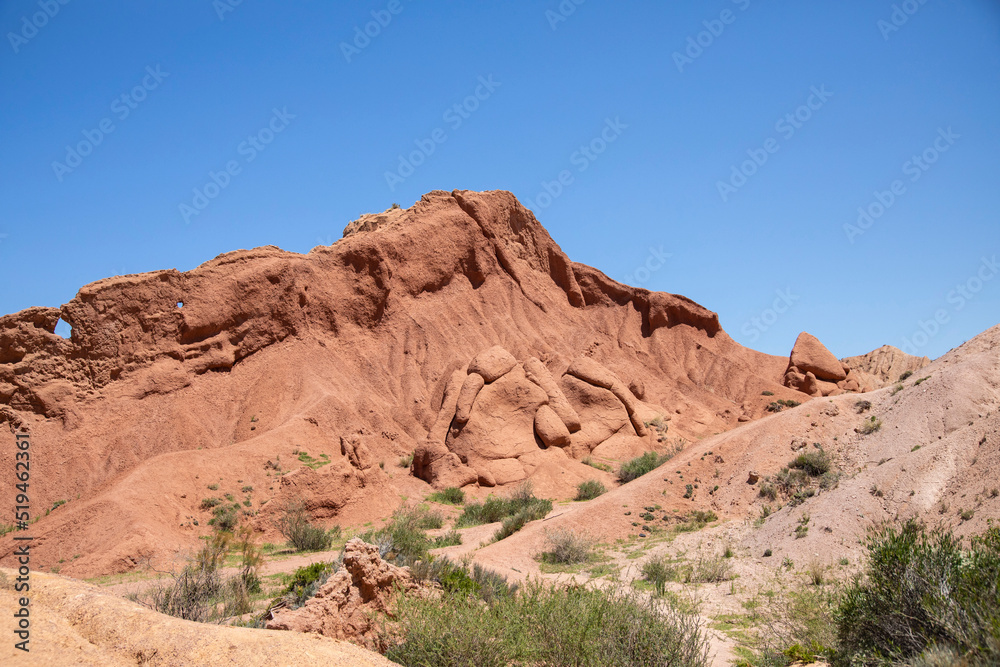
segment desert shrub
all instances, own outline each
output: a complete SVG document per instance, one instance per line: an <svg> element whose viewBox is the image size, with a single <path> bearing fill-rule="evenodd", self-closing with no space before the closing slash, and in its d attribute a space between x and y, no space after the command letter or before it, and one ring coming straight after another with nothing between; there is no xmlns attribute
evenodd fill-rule
<svg viewBox="0 0 1000 667"><path fill-rule="evenodd" d="M776 500L777 496L777 490L773 484L769 483L762 483L759 489L759 496L766 498L772 501Z"/></svg>
<svg viewBox="0 0 1000 667"><path fill-rule="evenodd" d="M893 388L890 393L890 396L894 396L905 388L902 384L896 384Z"/></svg>
<svg viewBox="0 0 1000 667"><path fill-rule="evenodd" d="M732 576L730 561L721 557L714 557L700 558L694 563L680 568L681 578L684 583L714 583L731 580Z"/></svg>
<svg viewBox="0 0 1000 667"><path fill-rule="evenodd" d="M876 432L881 428L882 424L881 420L872 415L868 420L864 421L857 431L863 435L867 435Z"/></svg>
<svg viewBox="0 0 1000 667"><path fill-rule="evenodd" d="M210 498L205 498L201 501L200 508L204 510L211 509L223 503L223 499L216 497L208 497Z"/></svg>
<svg viewBox="0 0 1000 667"><path fill-rule="evenodd" d="M593 554L594 540L587 536L578 534L570 530L557 529L545 532L547 550L539 556L543 562L558 564L571 564L588 562Z"/></svg>
<svg viewBox="0 0 1000 667"><path fill-rule="evenodd" d="M401 508L395 511L387 524L380 529L368 531L360 536L363 541L379 546L381 557L395 560L400 564L409 564L415 561L427 558L429 549L445 544L437 545L427 536L425 530L433 528L440 528L443 524L443 519L440 513L431 511L426 505Z"/></svg>
<svg viewBox="0 0 1000 667"><path fill-rule="evenodd" d="M449 530L448 532L433 539L433 548L439 548L458 545L462 544L462 536L457 530Z"/></svg>
<svg viewBox="0 0 1000 667"><path fill-rule="evenodd" d="M765 390L761 392L761 395L766 396L773 396L774 394L774 392L769 390Z"/></svg>
<svg viewBox="0 0 1000 667"><path fill-rule="evenodd" d="M239 504L219 505L213 509L213 517L208 523L220 531L231 532L235 529L238 523L239 519L238 511L240 508Z"/></svg>
<svg viewBox="0 0 1000 667"><path fill-rule="evenodd" d="M206 544L193 556L179 573L172 574L171 581L166 584L156 584L130 597L135 601L159 612L187 620L206 622L217 621L250 612L252 608L250 594L260 591L260 582L257 571L263 561L260 555L260 548L252 541L252 530L243 529L235 542L229 533L215 532ZM241 557L239 572L227 579L222 577L219 571L229 550L233 545Z"/></svg>
<svg viewBox="0 0 1000 667"><path fill-rule="evenodd" d="M534 497L531 482L525 482L517 488L511 496L504 498L493 496L488 497L484 502L470 502L465 505L462 514L458 517L455 526L460 527L500 522L513 517L520 517L520 527L529 521L542 518L551 511L552 505L551 501Z"/></svg>
<svg viewBox="0 0 1000 667"><path fill-rule="evenodd" d="M588 480L580 483L577 487L577 492L575 500L580 501L589 500L597 497L603 494L607 491L606 487L600 482L596 480Z"/></svg>
<svg viewBox="0 0 1000 667"><path fill-rule="evenodd" d="M398 467L403 468L410 468L413 462L414 454L410 453L399 459L397 463Z"/></svg>
<svg viewBox="0 0 1000 667"><path fill-rule="evenodd" d="M767 411L772 412L779 412L786 407L791 408L799 406L800 402L788 399L780 399L770 403L766 408Z"/></svg>
<svg viewBox="0 0 1000 667"><path fill-rule="evenodd" d="M908 370L903 373L902 373L898 379L899 383L904 381L913 375L913 371Z"/></svg>
<svg viewBox="0 0 1000 667"><path fill-rule="evenodd" d="M414 562L411 566L411 574L419 581L437 581L447 593L472 594L489 603L514 594L518 588L517 584L508 584L506 577L474 563L471 570L451 561L446 556ZM460 574L454 574L457 570Z"/></svg>
<svg viewBox="0 0 1000 667"><path fill-rule="evenodd" d="M817 477L829 472L831 465L830 459L823 449L801 453L788 464L789 468L802 470L812 477Z"/></svg>
<svg viewBox="0 0 1000 667"><path fill-rule="evenodd" d="M306 566L298 568L294 573L291 580L285 588L279 595L278 600L283 600L288 607L293 609L303 606L308 599L313 598L319 589L337 569L336 564L331 562L317 562Z"/></svg>
<svg viewBox="0 0 1000 667"><path fill-rule="evenodd" d="M658 595L663 595L666 583L678 580L678 574L676 565L665 555L653 555L642 565L641 572L644 579L652 584Z"/></svg>
<svg viewBox="0 0 1000 667"><path fill-rule="evenodd" d="M833 617L837 597L835 593L813 586L799 586L791 590L771 591L756 596L743 605L752 610L752 617L757 630L753 648L754 660L743 664L784 666L795 662L804 663L813 663L822 658L827 660L833 655L836 638Z"/></svg>
<svg viewBox="0 0 1000 667"><path fill-rule="evenodd" d="M1000 527L991 527L984 534L972 538L967 548L947 529L928 530L911 520L897 528L889 524L872 532L867 541L868 557L864 575L856 579L845 592L836 614L840 663L845 665L868 664L910 664L916 658L933 650L949 649L962 657L960 664L983 665L1000 663L1000 542Z"/></svg>
<svg viewBox="0 0 1000 667"><path fill-rule="evenodd" d="M857 400L854 405L857 413L860 414L868 410L872 407L872 403L867 400Z"/></svg>
<svg viewBox="0 0 1000 667"><path fill-rule="evenodd" d="M677 532L694 532L700 530L713 522L718 520L718 516L712 511L692 510L685 515L677 517L678 523L673 529Z"/></svg>
<svg viewBox="0 0 1000 667"><path fill-rule="evenodd" d="M340 526L335 526L331 531L312 524L310 520L311 516L302 501L294 501L285 506L278 520L278 530L288 541L291 547L299 551L319 551L329 549L334 539L340 536Z"/></svg>
<svg viewBox="0 0 1000 667"><path fill-rule="evenodd" d="M620 483L627 483L651 471L666 462L673 455L659 454L653 451L648 451L640 456L627 461L621 465L618 474L618 479Z"/></svg>
<svg viewBox="0 0 1000 667"><path fill-rule="evenodd" d="M442 490L433 493L427 498L431 501L445 504L460 505L464 503L465 495L463 491L456 487L448 487Z"/></svg>
<svg viewBox="0 0 1000 667"><path fill-rule="evenodd" d="M503 666L510 665L673 665L680 667L708 665L707 641L696 616L681 613L666 599L647 599L619 590L591 590L581 587L549 587L535 581L516 595L504 596L485 606L473 596L447 596L440 601L402 596L398 599L398 629L382 635L387 657L404 665L438 666L449 665Z"/></svg>

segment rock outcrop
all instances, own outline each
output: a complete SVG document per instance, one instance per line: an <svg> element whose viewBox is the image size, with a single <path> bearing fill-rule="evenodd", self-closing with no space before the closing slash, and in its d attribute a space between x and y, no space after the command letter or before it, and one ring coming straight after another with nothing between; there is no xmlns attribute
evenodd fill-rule
<svg viewBox="0 0 1000 667"><path fill-rule="evenodd" d="M571 497L582 475L596 472L578 461L617 432L637 437L657 405L670 409L670 435L695 440L764 414L763 390L778 390L788 360L744 349L721 330L715 313L681 296L629 287L567 257L531 213L508 192L433 191L408 208L396 208L352 222L341 241L300 254L269 247L229 252L186 272L167 270L109 278L84 286L71 301L58 308L36 308L0 317L0 424L0 465L13 469L14 429L30 430L40 473L32 478L32 500L38 508L69 500L35 525L35 565L53 568L68 550L83 555L60 566L74 577L129 570L151 555L167 558L196 544L212 514L199 507L209 481L231 495L253 486L253 504L267 519L268 507L301 491L324 520L350 526L388 516L403 496L421 493L422 478L447 487L546 476L550 497ZM570 445L547 446L536 433L535 417L541 405L549 406L570 433ZM620 381L608 389L564 373L580 357L591 359ZM0 562L10 563L15 545L9 535L0 539ZM483 376L461 396L471 361L483 352L472 368ZM394 463L413 454L415 479ZM53 333L60 318L73 328L69 340ZM283 483L276 476L310 467ZM489 416L495 410L510 418L504 423ZM274 531L261 519L258 529Z"/></svg>
<svg viewBox="0 0 1000 667"><path fill-rule="evenodd" d="M905 373L915 373L922 368L930 364L931 360L927 356L920 357L908 354L897 348L889 345L885 345L864 355L842 358L842 363L849 368L853 374L857 376L860 385L864 391L871 391L898 382Z"/></svg>
<svg viewBox="0 0 1000 667"><path fill-rule="evenodd" d="M418 588L408 568L395 566L381 558L377 547L354 537L345 545L342 565L301 608L290 610L277 609L265 626L271 630L282 630L317 634L339 640L347 640L373 648L372 640L379 630L380 615L389 611L396 592L411 592Z"/></svg>
<svg viewBox="0 0 1000 667"><path fill-rule="evenodd" d="M531 467L548 458L562 461L566 455L579 459L596 452L600 457L621 460L654 448L659 440L650 436L646 423L657 418L661 424L672 419L665 408L641 402L618 376L590 357L577 357L557 382L548 367L535 356L521 363L499 345L477 354L469 364L451 419L451 427L442 441L440 428L421 445L412 467L416 476L438 487L478 483L487 486L518 482L526 478ZM449 419L451 403L444 404L435 422L440 424ZM617 445L601 446L617 436ZM585 383L589 388L581 392L577 382ZM592 400L587 394L597 394L601 398ZM568 451L556 453L552 448L564 448ZM448 384L458 384L453 376Z"/></svg>
<svg viewBox="0 0 1000 667"><path fill-rule="evenodd" d="M833 396L849 391L860 391L860 385L856 374L852 373L850 368L837 359L817 338L806 332L801 332L794 344L783 380L784 385L811 396Z"/></svg>

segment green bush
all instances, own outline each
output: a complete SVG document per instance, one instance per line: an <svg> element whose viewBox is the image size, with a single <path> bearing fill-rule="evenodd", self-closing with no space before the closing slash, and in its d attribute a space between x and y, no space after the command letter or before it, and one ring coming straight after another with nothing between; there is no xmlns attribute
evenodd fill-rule
<svg viewBox="0 0 1000 667"><path fill-rule="evenodd" d="M515 490L510 497L504 498L493 496L488 497L484 502L470 502L465 505L462 513L455 523L455 527L461 527L501 522L508 518L519 517L520 527L529 521L542 518L552 510L552 501L536 498L533 494L532 486L529 482L525 482Z"/></svg>
<svg viewBox="0 0 1000 667"><path fill-rule="evenodd" d="M223 499L216 497L208 497L210 498L205 498L201 501L200 508L204 510L211 509L223 503Z"/></svg>
<svg viewBox="0 0 1000 667"><path fill-rule="evenodd" d="M653 584L654 588L659 595L664 595L666 583L678 580L678 575L677 568L666 555L653 555L642 565L641 572L645 580Z"/></svg>
<svg viewBox="0 0 1000 667"><path fill-rule="evenodd" d="M213 509L213 517L208 523L220 531L231 532L236 528L239 520L238 509L239 511L239 504L227 505L218 506Z"/></svg>
<svg viewBox="0 0 1000 667"><path fill-rule="evenodd" d="M432 548L439 548L458 545L462 544L462 538L460 533L455 530L451 530L443 535L438 536L434 538Z"/></svg>
<svg viewBox="0 0 1000 667"><path fill-rule="evenodd" d="M596 480L588 480L580 483L577 487L577 493L575 500L579 501L590 500L604 494L607 490L605 486L600 482Z"/></svg>
<svg viewBox="0 0 1000 667"><path fill-rule="evenodd" d="M294 609L302 606L306 601L314 596L318 590L336 570L335 564L330 562L318 562L298 568L293 575L291 580L279 596L290 608Z"/></svg>
<svg viewBox="0 0 1000 667"><path fill-rule="evenodd" d="M443 524L443 519L440 513L431 511L425 504L414 507L406 507L396 510L385 527L380 529L369 531L359 536L366 542L378 545L382 556L394 558L399 564L407 564L427 558L429 549L439 546L447 546L443 543L435 544L424 530L435 528L440 528Z"/></svg>
<svg viewBox="0 0 1000 667"><path fill-rule="evenodd" d="M623 484L631 481L653 470L661 465L671 458L671 455L663 454L658 454L653 451L648 451L640 456L627 461L621 465L618 474L618 481Z"/></svg>
<svg viewBox="0 0 1000 667"><path fill-rule="evenodd" d="M989 665L1000 664L1000 553L1000 527L991 527L981 536L971 538L967 548L947 529L927 530L911 519L899 528L889 525L874 531L867 541L868 560L863 577L856 579L846 591L836 613L839 648L838 663L845 665L878 664L912 664L917 657L932 651L945 650L960 655L963 660L954 664Z"/></svg>
<svg viewBox="0 0 1000 667"><path fill-rule="evenodd" d="M780 399L770 403L766 408L767 411L772 412L779 412L786 407L791 408L799 406L800 402L788 399Z"/></svg>
<svg viewBox="0 0 1000 667"><path fill-rule="evenodd" d="M448 595L439 602L408 595L398 597L398 626L395 632L385 632L381 638L387 657L403 665L437 666L470 665L485 667L516 665L587 665L704 667L708 665L708 644L697 617L679 612L667 599L645 599L624 591L576 587L549 587L535 581L517 595L504 596L486 605L471 595Z"/></svg>
<svg viewBox="0 0 1000 667"><path fill-rule="evenodd" d="M461 489L454 487L448 487L441 491L432 493L428 498L431 501L445 504L460 505L464 503L465 495Z"/></svg>
<svg viewBox="0 0 1000 667"><path fill-rule="evenodd" d="M804 452L800 454L787 465L792 469L800 469L806 472L810 477L817 477L829 472L831 465L830 459L824 450L820 449L816 451Z"/></svg>
<svg viewBox="0 0 1000 667"><path fill-rule="evenodd" d="M913 375L913 371L908 370L903 373L902 373L898 379L899 383L904 381Z"/></svg>
<svg viewBox="0 0 1000 667"><path fill-rule="evenodd" d="M311 516L302 501L294 501L286 506L278 520L278 529L293 548L299 551L319 551L329 549L334 539L340 536L340 527L336 526L330 530L311 524Z"/></svg>

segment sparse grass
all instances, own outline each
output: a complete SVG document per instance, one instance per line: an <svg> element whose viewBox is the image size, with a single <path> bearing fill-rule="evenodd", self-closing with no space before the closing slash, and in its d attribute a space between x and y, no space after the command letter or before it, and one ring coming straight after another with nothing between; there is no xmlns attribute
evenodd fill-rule
<svg viewBox="0 0 1000 667"><path fill-rule="evenodd" d="M414 456L412 452L400 458L397 463L398 467L403 468L410 468L412 465Z"/></svg>
<svg viewBox="0 0 1000 667"><path fill-rule="evenodd" d="M465 494L461 489L454 487L448 487L440 491L435 492L428 496L428 500L444 504L459 505L463 504L465 500Z"/></svg>
<svg viewBox="0 0 1000 667"><path fill-rule="evenodd" d="M670 453L658 454L653 451L648 451L640 456L627 461L621 465L618 474L618 481L623 484L631 481L649 472L658 467L673 457L674 453Z"/></svg>
<svg viewBox="0 0 1000 667"><path fill-rule="evenodd" d="M332 462L328 454L321 454L318 459L311 456L306 451L300 451L298 454L298 461L315 470Z"/></svg>
<svg viewBox="0 0 1000 667"><path fill-rule="evenodd" d="M807 571L811 585L820 586L824 584L825 580L825 571L826 569L820 561L814 559L809 562Z"/></svg>
<svg viewBox="0 0 1000 667"><path fill-rule="evenodd" d="M919 385L930 378L930 376L926 376L919 379L914 382L914 386L918 386Z"/></svg>
<svg viewBox="0 0 1000 667"><path fill-rule="evenodd" d="M685 515L677 517L678 522L673 529L676 532L695 532L718 520L718 516L712 511L694 510Z"/></svg>
<svg viewBox="0 0 1000 667"><path fill-rule="evenodd" d="M872 407L872 403L867 400L859 400L855 402L854 406L858 414L864 413Z"/></svg>
<svg viewBox="0 0 1000 667"><path fill-rule="evenodd" d="M577 487L577 492L575 500L579 501L590 500L604 494L607 490L603 484L596 480L588 480L580 483Z"/></svg>
<svg viewBox="0 0 1000 667"><path fill-rule="evenodd" d="M895 395L904 389L904 386L901 384L896 384L890 393L890 397Z"/></svg>
<svg viewBox="0 0 1000 667"><path fill-rule="evenodd" d="M785 407L792 408L799 406L801 402L787 399L780 399L770 403L766 408L767 411L776 413L782 411Z"/></svg>
<svg viewBox="0 0 1000 667"><path fill-rule="evenodd" d="M864 421L861 426L857 429L860 434L867 435L877 432L882 426L882 421L875 416L873 414L869 419Z"/></svg>
<svg viewBox="0 0 1000 667"><path fill-rule="evenodd" d="M438 545L426 534L425 530L440 528L443 524L443 518L440 513L432 511L424 504L413 507L403 507L395 511L387 524L382 528L367 531L359 536L364 541L379 547L380 555L390 560L395 560L398 565L408 565L418 560L427 560L429 549L447 545L443 541Z"/></svg>
<svg viewBox="0 0 1000 667"><path fill-rule="evenodd" d="M774 394L774 392L767 390L763 391L761 393L762 396L773 396Z"/></svg>
<svg viewBox="0 0 1000 667"><path fill-rule="evenodd" d="M210 484L206 487L210 490L215 491L219 489L219 485L217 484Z"/></svg>
<svg viewBox="0 0 1000 667"><path fill-rule="evenodd" d="M606 463L595 461L589 456L582 459L581 462L584 464L605 472L612 472L612 467Z"/></svg>

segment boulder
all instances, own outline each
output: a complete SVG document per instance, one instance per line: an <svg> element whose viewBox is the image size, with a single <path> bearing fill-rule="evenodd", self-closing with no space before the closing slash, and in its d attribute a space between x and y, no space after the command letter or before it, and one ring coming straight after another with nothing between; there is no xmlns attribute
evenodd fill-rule
<svg viewBox="0 0 1000 667"><path fill-rule="evenodd" d="M569 445L571 441L571 433L555 411L547 405L542 405L536 413L534 421L534 431L547 447L564 447Z"/></svg>
<svg viewBox="0 0 1000 667"><path fill-rule="evenodd" d="M505 459L497 459L486 462L483 466L493 477L496 485L501 485L508 484L520 481L527 477L525 470L521 463L516 458L507 458Z"/></svg>
<svg viewBox="0 0 1000 667"><path fill-rule="evenodd" d="M456 406L455 419L458 423L463 424L469 420L475 400L479 393L485 385L485 380L483 376L478 373L470 372L466 377L462 385L457 401Z"/></svg>
<svg viewBox="0 0 1000 667"><path fill-rule="evenodd" d="M817 379L837 382L846 378L847 374L842 363L816 338L806 332L801 332L793 347L790 357L790 366L794 366L802 372L812 372Z"/></svg>
<svg viewBox="0 0 1000 667"><path fill-rule="evenodd" d="M595 386L610 390L616 381L621 382L614 374L599 363L588 357L578 357L567 369L566 373Z"/></svg>
<svg viewBox="0 0 1000 667"><path fill-rule="evenodd" d="M470 363L468 373L477 373L482 376L486 383L492 383L513 369L517 362L515 358L501 346L494 346L477 354Z"/></svg>
<svg viewBox="0 0 1000 667"><path fill-rule="evenodd" d="M579 414L570 404L568 400L545 365L535 357L530 357L524 364L524 370L527 377L545 391L549 398L549 405L561 419L571 434L578 431L582 426Z"/></svg>

